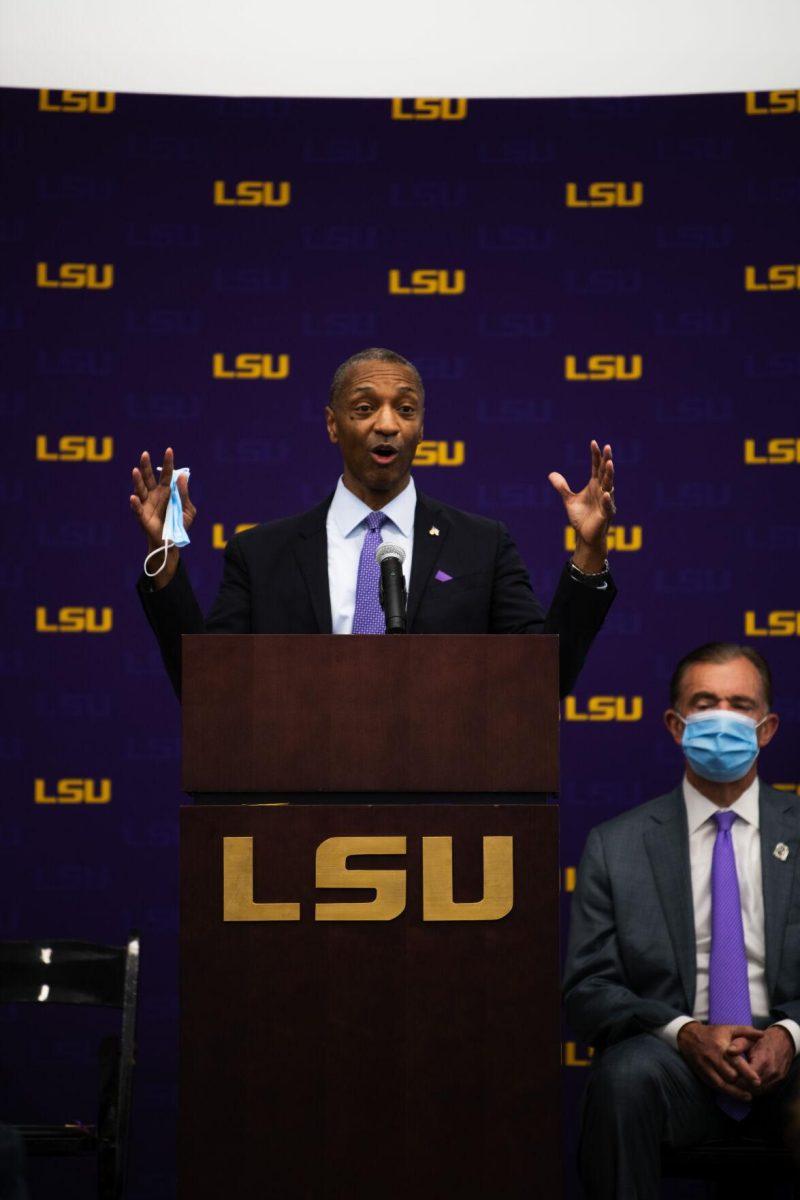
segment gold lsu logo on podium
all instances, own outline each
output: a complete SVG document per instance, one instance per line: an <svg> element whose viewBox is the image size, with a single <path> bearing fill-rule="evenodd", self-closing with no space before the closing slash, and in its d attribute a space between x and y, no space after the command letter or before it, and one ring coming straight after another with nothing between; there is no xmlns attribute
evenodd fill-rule
<svg viewBox="0 0 800 1200"><path fill-rule="evenodd" d="M316 849L316 888L321 889L371 889L375 898L367 901L317 901L314 906L314 921L392 921L404 912L407 899L407 870L382 868L354 869L348 866L349 857L386 855L401 856L407 854L406 836L338 836L325 839ZM449 836L422 836L422 921L498 921L513 909L513 836L483 836L483 896L479 901L455 902L453 894L453 839ZM295 901L255 902L253 895L253 838L249 836L223 837L223 922L260 921L300 921L302 905Z"/></svg>

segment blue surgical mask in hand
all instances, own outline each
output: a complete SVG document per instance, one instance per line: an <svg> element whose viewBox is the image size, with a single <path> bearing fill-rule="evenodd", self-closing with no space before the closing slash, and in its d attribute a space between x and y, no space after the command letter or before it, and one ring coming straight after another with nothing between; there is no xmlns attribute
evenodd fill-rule
<svg viewBox="0 0 800 1200"><path fill-rule="evenodd" d="M164 544L148 554L144 562L144 573L149 577L153 577L160 573L166 566L168 549L172 546L182 548L191 542L184 525L182 500L178 488L178 481L181 476L190 477L190 468L173 469L170 487L170 493L164 520L162 535ZM158 568L152 571L148 569L149 559L163 554L163 560Z"/></svg>
<svg viewBox="0 0 800 1200"><path fill-rule="evenodd" d="M699 777L716 782L733 782L745 776L758 756L759 750L756 732L763 721L757 723L747 715L726 709L714 709L694 713L683 719L685 724L682 742L683 751L689 764Z"/></svg>

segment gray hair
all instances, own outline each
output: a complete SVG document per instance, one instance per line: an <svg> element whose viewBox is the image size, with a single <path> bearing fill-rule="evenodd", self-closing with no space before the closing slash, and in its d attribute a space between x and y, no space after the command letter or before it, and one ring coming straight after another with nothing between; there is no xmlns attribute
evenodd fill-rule
<svg viewBox="0 0 800 1200"><path fill-rule="evenodd" d="M757 650L747 645L742 645L730 642L709 642L691 651L680 660L673 674L670 685L670 703L673 708L677 704L684 675L691 666L697 663L723 664L739 658L745 658L754 666L760 675L767 708L771 709L773 701L773 689L771 673L768 663Z"/></svg>
<svg viewBox="0 0 800 1200"><path fill-rule="evenodd" d="M360 363L374 361L393 363L409 368L415 378L420 391L421 398L424 403L424 386L419 372L414 364L400 354L385 348L373 347L355 353L337 367L332 380L330 391L329 404L333 408L343 388L347 375L352 367Z"/></svg>

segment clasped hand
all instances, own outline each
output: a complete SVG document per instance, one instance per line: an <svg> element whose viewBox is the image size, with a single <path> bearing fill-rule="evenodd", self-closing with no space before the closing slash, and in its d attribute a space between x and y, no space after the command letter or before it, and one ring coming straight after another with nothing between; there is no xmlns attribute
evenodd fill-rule
<svg viewBox="0 0 800 1200"><path fill-rule="evenodd" d="M739 1100L749 1101L772 1088L786 1077L794 1057L794 1041L786 1027L776 1025L762 1031L750 1026L728 1025L705 1025L694 1020L680 1028L677 1040L679 1052L698 1076L711 1087Z"/></svg>

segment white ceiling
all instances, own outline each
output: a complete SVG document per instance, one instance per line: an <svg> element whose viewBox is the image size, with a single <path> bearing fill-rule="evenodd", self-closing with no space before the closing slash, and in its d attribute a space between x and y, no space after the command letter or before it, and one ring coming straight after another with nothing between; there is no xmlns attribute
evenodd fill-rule
<svg viewBox="0 0 800 1200"><path fill-rule="evenodd" d="M774 89L800 86L800 2L793 0L282 0L0 0L0 85L168 93L273 96L468 96L529 97L683 93Z"/></svg>

